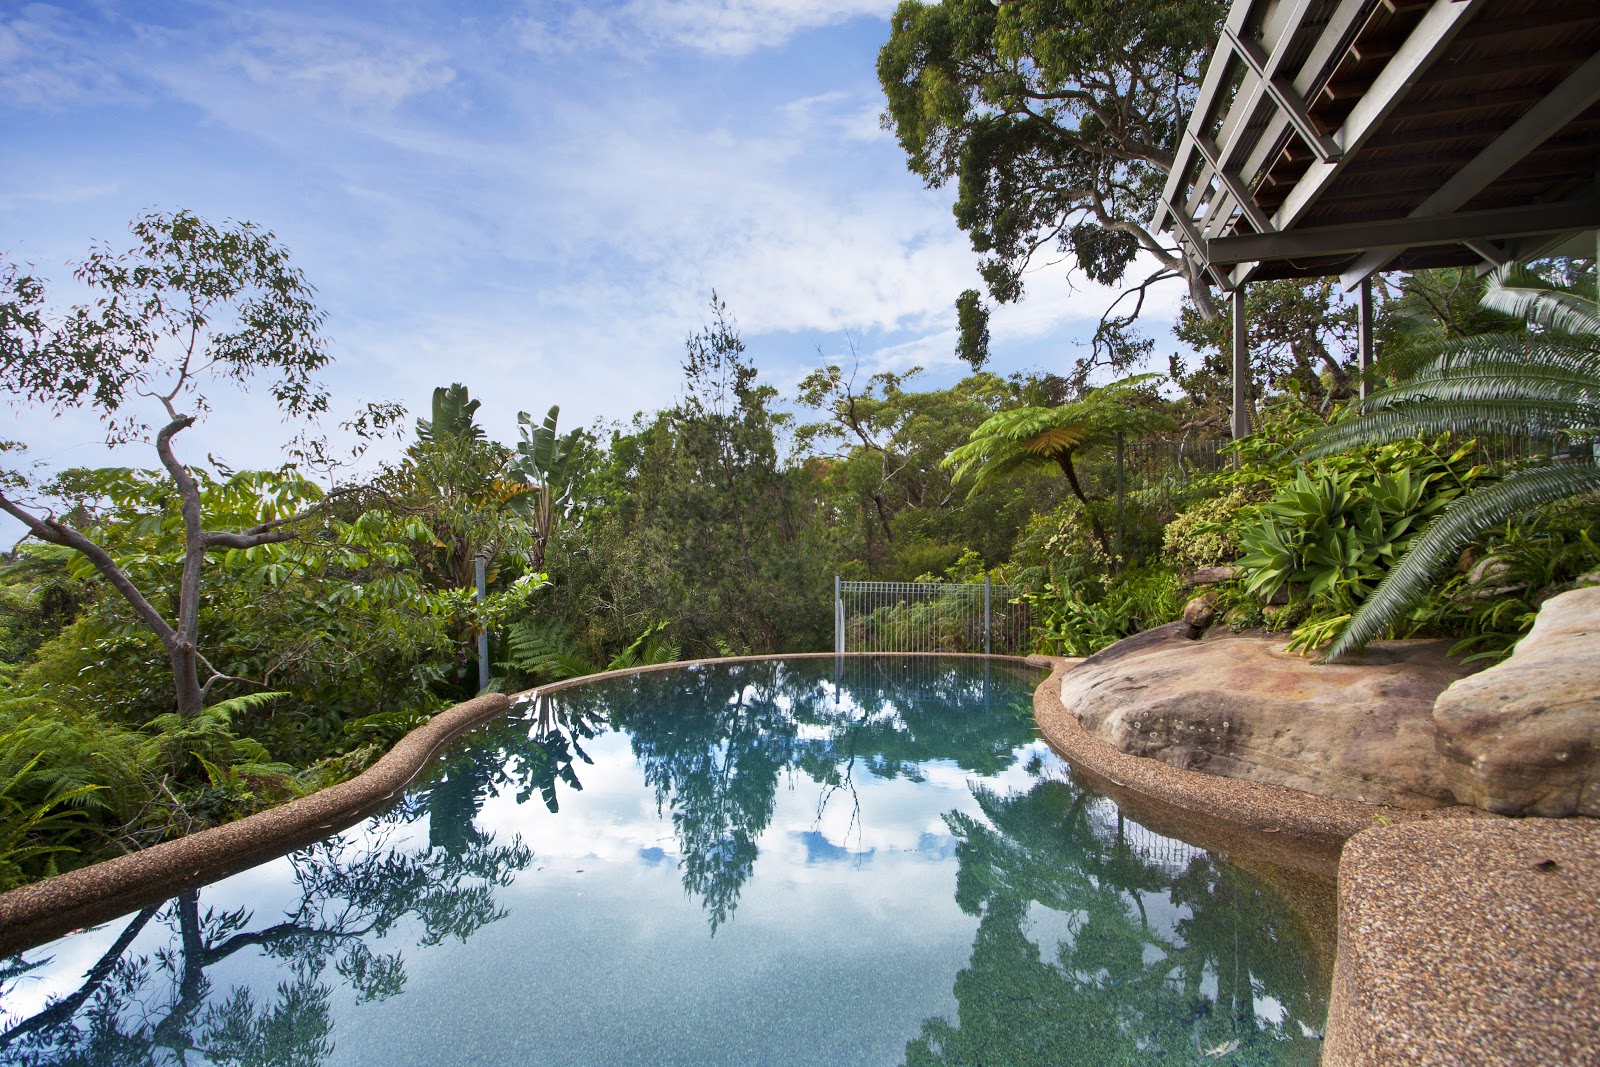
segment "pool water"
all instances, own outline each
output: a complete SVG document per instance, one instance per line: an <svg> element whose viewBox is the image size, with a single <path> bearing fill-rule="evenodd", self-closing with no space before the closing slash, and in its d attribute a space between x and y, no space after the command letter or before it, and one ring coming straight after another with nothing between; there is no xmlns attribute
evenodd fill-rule
<svg viewBox="0 0 1600 1067"><path fill-rule="evenodd" d="M558 692L458 741L393 809L322 843L0 963L0 1063L318 1065L921 1065L1314 1064L1327 1004L1292 915L1265 885L1199 848L1151 833L1075 780L1032 729L1031 692L1043 674L1009 662L874 656L706 665L605 680Z"/></svg>

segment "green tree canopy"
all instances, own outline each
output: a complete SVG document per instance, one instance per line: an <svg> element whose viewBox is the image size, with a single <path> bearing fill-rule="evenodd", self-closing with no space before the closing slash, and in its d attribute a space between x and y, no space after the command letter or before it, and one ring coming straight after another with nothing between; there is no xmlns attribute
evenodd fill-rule
<svg viewBox="0 0 1600 1067"><path fill-rule="evenodd" d="M289 541L299 515L282 515L240 527L208 527L203 514L200 484L175 451L174 440L208 411L207 384L226 383L243 388L262 376L282 412L289 417L312 417L328 409L328 395L315 376L329 362L313 291L273 235L247 222L212 226L190 212L151 213L133 222L134 247L119 253L96 246L73 273L97 298L58 313L46 308L44 281L9 263L0 269L0 383L16 402L41 403L60 410L87 406L103 419L109 444L150 441L181 513L183 545L177 596L169 605L151 601L105 548L63 518L34 482L17 472L0 472L0 507L26 526L34 538L81 553L166 648L178 711L196 715L204 706L209 688L221 675L200 654L199 603L202 573L211 554ZM387 408L368 425L383 425L394 413Z"/></svg>
<svg viewBox="0 0 1600 1067"><path fill-rule="evenodd" d="M955 216L982 258L980 269L992 299L1006 303L1022 296L1024 271L1039 253L1062 253L1092 281L1119 284L1141 250L1159 267L1137 290L1161 278L1184 277L1195 305L1209 316L1215 309L1203 276L1146 225L1174 159L1178 136L1198 89L1203 64L1215 43L1223 5L1215 0L1009 0L998 4L988 0L905 0L893 14L890 39L879 53L878 72L887 103L884 119L907 154L909 167L932 187L956 184ZM1123 332L1137 313L1138 296L1132 312L1106 318L1098 337L1097 355L1122 368L1144 351ZM973 294L962 294L962 356L979 367L984 329Z"/></svg>

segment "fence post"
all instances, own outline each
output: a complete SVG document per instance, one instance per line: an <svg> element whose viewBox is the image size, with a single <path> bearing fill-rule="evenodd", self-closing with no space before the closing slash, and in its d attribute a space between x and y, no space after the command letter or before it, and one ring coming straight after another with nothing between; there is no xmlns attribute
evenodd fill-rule
<svg viewBox="0 0 1600 1067"><path fill-rule="evenodd" d="M489 636L486 625L478 634L477 645L479 672L479 681L478 692L483 692L489 684L490 667L489 658ZM475 588L475 600L481 604L486 598L486 556L480 553L474 556Z"/></svg>
<svg viewBox="0 0 1600 1067"><path fill-rule="evenodd" d="M1116 483L1115 487L1117 519L1117 553L1119 557L1125 556L1124 503L1125 434L1120 430L1116 436Z"/></svg>
<svg viewBox="0 0 1600 1067"><path fill-rule="evenodd" d="M985 656L991 655L992 620L991 615L991 576L986 573L984 587L984 612L985 634Z"/></svg>
<svg viewBox="0 0 1600 1067"><path fill-rule="evenodd" d="M835 579L835 612L835 655L842 655L844 651L844 617L842 601L841 578L837 573Z"/></svg>

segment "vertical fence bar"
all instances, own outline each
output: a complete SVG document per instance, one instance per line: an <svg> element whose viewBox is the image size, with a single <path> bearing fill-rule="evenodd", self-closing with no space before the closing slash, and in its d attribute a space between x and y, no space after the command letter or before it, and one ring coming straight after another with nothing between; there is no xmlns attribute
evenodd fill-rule
<svg viewBox="0 0 1600 1067"><path fill-rule="evenodd" d="M990 648L990 636L994 631L994 614L990 614L989 603L989 593L993 591L990 585L990 577L984 574L984 656L988 656L994 649Z"/></svg>
<svg viewBox="0 0 1600 1067"><path fill-rule="evenodd" d="M842 597L842 585L840 576L836 573L834 587L835 627L835 655L842 655L844 650L844 611Z"/></svg>
<svg viewBox="0 0 1600 1067"><path fill-rule="evenodd" d="M490 673L489 650L489 634L486 626L481 629L477 639L479 685L477 690L481 693L488 688ZM486 568L487 558L482 553L474 556L475 600L481 604L486 598Z"/></svg>
<svg viewBox="0 0 1600 1067"><path fill-rule="evenodd" d="M835 575L835 652L903 653L978 652L980 626L982 654L1016 654L1028 636L1029 618L1026 606L1012 602L1018 594L1011 586L996 584L988 574L982 583L855 582Z"/></svg>

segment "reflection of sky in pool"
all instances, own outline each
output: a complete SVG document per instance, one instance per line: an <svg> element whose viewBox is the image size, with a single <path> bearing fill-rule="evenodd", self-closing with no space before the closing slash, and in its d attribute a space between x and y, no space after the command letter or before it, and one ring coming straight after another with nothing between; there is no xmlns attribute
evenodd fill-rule
<svg viewBox="0 0 1600 1067"><path fill-rule="evenodd" d="M9 962L0 998L0 1063L459 1064L923 1064L1312 1063L1326 1006L1276 899L1236 869L1122 819L1112 802L1081 789L1032 731L1028 713L1038 672L978 660L885 659L792 661L669 671L581 687L460 742L396 809L319 847L267 863L164 906L39 948Z"/></svg>

